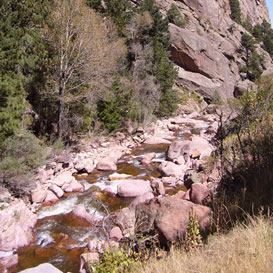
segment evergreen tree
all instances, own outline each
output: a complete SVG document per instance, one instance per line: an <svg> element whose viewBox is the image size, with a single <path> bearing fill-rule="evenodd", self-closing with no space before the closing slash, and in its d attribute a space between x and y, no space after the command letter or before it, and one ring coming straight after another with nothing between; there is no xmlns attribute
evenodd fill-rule
<svg viewBox="0 0 273 273"><path fill-rule="evenodd" d="M262 58L259 55L256 50L255 39L251 36L246 33L245 32L242 36L241 41L242 46L245 50L246 54L246 63L245 72L247 73L248 77L251 81L254 81L258 79L262 73L262 71L260 67L262 62Z"/></svg>
<svg viewBox="0 0 273 273"><path fill-rule="evenodd" d="M132 13L132 7L129 1L125 0L108 0L106 3L107 9L106 14L111 17L117 26L118 28L119 33L122 35L124 35L124 33L126 26L128 23L131 17Z"/></svg>
<svg viewBox="0 0 273 273"><path fill-rule="evenodd" d="M100 99L97 104L97 109L99 121L102 123L103 127L107 129L111 132L115 130L120 129L125 127L126 121L130 119L130 116L133 110L132 107L132 90L125 89L119 76L117 76L109 90L109 94L108 98L104 99Z"/></svg>
<svg viewBox="0 0 273 273"><path fill-rule="evenodd" d="M153 72L156 78L156 82L159 82L160 101L159 105L155 112L157 116L168 116L173 113L176 109L179 101L177 94L172 88L173 85L177 76L177 72L169 58L170 56L168 50L170 43L170 37L168 33L168 19L163 17L158 6L155 5L154 0L145 0L142 5L140 9L149 11L150 14L153 20L153 26L150 30L149 35L153 45L154 56L153 67Z"/></svg>
<svg viewBox="0 0 273 273"><path fill-rule="evenodd" d="M255 37L258 42L262 42L263 40L263 29L262 25L258 24L254 26L252 31L252 35Z"/></svg>
<svg viewBox="0 0 273 273"><path fill-rule="evenodd" d="M49 3L45 0L28 0L24 1L10 0L1 0L0 11L0 104L0 143L6 136L12 136L20 126L23 114L27 105L27 98L31 97L45 82L48 56L40 31L49 13Z"/></svg>
<svg viewBox="0 0 273 273"><path fill-rule="evenodd" d="M231 15L230 16L232 20L239 24L242 24L241 15L240 3L239 0L229 0L231 12Z"/></svg>
<svg viewBox="0 0 273 273"><path fill-rule="evenodd" d="M103 13L104 11L103 4L102 6L102 1L100 0L87 0L86 2L88 6L89 6L98 12L99 12Z"/></svg>

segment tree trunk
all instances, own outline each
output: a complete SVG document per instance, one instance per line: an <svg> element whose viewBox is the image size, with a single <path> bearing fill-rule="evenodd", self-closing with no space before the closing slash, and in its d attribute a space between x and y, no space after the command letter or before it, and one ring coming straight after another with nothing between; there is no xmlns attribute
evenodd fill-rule
<svg viewBox="0 0 273 273"><path fill-rule="evenodd" d="M57 129L57 135L58 139L62 137L63 135L63 129L62 122L63 116L62 118L63 114L63 94L64 92L63 87L60 87L59 92L58 110Z"/></svg>

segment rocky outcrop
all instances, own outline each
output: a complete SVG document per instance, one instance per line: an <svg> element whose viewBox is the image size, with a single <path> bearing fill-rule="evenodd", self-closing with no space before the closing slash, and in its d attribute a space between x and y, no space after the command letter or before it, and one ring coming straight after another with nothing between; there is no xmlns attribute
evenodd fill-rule
<svg viewBox="0 0 273 273"><path fill-rule="evenodd" d="M178 84L186 88L192 88L188 90L199 92L202 96L212 98L216 90L222 98L227 98L232 96L234 87L236 81L236 77L232 75L229 66L229 60L225 57L223 53L218 50L218 48L207 39L187 29L182 29L170 23L169 31L170 29L171 38L173 42L170 49L174 62L187 71L180 70ZM195 85L197 88L192 89Z"/></svg>
<svg viewBox="0 0 273 273"><path fill-rule="evenodd" d="M247 19L247 16L249 16L254 24L260 24L262 23L264 19L269 22L270 22L269 12L268 11L265 0L256 0L252 1L246 0L241 0L240 3L241 7L242 19L245 20Z"/></svg>
<svg viewBox="0 0 273 273"><path fill-rule="evenodd" d="M32 229L35 225L37 221L37 217L26 207L25 203L21 200L17 200L10 204L10 206L0 211L0 251L11 251L27 245L31 242L32 238Z"/></svg>
<svg viewBox="0 0 273 273"><path fill-rule="evenodd" d="M191 92L197 93L208 100L213 98L215 92L219 93L223 100L233 97L236 85L240 82L245 80L243 73L240 73L240 66L245 66L245 56L237 50L241 47L241 36L246 30L240 25L234 22L230 17L231 12L230 7L229 0L193 0L169 1L155 0L165 15L173 3L177 6L182 15L187 17L190 20L185 28L181 28L173 24L169 24L169 30L172 42L170 48L172 59L178 66L178 76L177 85L186 89ZM265 0L240 0L242 22L249 18L253 25L262 23L264 19L270 23L270 20ZM269 54L259 47L259 54L264 56L264 69L269 72L273 72L273 64Z"/></svg>

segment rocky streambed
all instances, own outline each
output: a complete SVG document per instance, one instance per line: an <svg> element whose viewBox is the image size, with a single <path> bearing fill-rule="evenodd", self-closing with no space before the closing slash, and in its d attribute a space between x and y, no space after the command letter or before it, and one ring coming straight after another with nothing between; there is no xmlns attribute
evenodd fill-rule
<svg viewBox="0 0 273 273"><path fill-rule="evenodd" d="M117 242L121 237L132 235L136 228L137 218L149 215L149 225L154 227L154 221L161 230L162 242L176 239L177 234L185 231L185 225L181 226L179 217L187 217L192 206L202 218L201 227L207 228L207 221L211 213L209 209L200 205L212 187L212 178L196 171L202 169L202 164L207 160L214 149L209 142L216 132L218 125L217 116L211 114L201 115L196 112L167 120L159 121L148 130L139 129L134 136L129 138L121 134L117 134L114 139L100 141L91 145L81 152L72 152L68 155L51 162L40 171L37 177L37 189L31 193L32 202L31 207L35 214L31 213L29 209L22 203L18 205L24 212L20 212L17 208L12 209L14 201L0 212L0 224L3 229L0 238L0 262L3 268L10 268L8 272L15 272L44 263L50 263L64 272L79 272L81 259L83 267L84 261L89 258L85 254L81 255L88 246L89 254L98 252L105 239L105 235L101 228L101 221L109 211L116 216L116 225L109 227L110 238ZM166 219L159 223L156 214L159 210L161 214L166 214ZM167 208L172 208L171 212L181 216L173 217ZM20 234L15 241L13 241L15 233ZM178 218L178 222L173 221L169 218ZM9 210L11 216L6 219ZM25 219L22 215L26 214Z"/></svg>

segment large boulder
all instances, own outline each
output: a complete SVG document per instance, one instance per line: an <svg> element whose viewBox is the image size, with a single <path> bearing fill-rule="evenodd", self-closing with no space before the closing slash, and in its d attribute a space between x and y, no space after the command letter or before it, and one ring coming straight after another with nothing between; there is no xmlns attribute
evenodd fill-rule
<svg viewBox="0 0 273 273"><path fill-rule="evenodd" d="M108 157L104 157L106 158L101 159L98 163L96 167L98 170L105 171L116 171L117 169L116 160L112 159L114 158Z"/></svg>
<svg viewBox="0 0 273 273"><path fill-rule="evenodd" d="M202 155L202 153L206 153L206 155L210 155L212 153L212 149L208 141L205 139L199 136L194 135L192 138L192 141L184 140L186 141L176 141L172 143L169 147L167 151L167 160L171 160L172 161L176 160L181 156L186 156L188 157L198 153L198 154Z"/></svg>
<svg viewBox="0 0 273 273"><path fill-rule="evenodd" d="M203 200L207 198L209 194L209 190L208 189L205 185L197 183L195 184L193 184L189 192L190 198L191 201L196 204L202 204Z"/></svg>
<svg viewBox="0 0 273 273"><path fill-rule="evenodd" d="M131 204L129 206L130 209L135 209L138 204L143 203L146 201L151 199L154 198L154 194L151 192L147 192L135 198Z"/></svg>
<svg viewBox="0 0 273 273"><path fill-rule="evenodd" d="M178 77L177 82L178 86L181 86L186 89L191 91L192 92L200 94L205 97L213 97L215 90L217 90L221 88L223 84L221 80L217 80L211 79L199 73L195 72L187 71L181 67L178 67Z"/></svg>
<svg viewBox="0 0 273 273"><path fill-rule="evenodd" d="M150 182L145 180L133 179L126 179L128 180L124 180L119 183L117 189L117 194L122 197L136 197L141 195L147 192L152 192L152 190L150 186Z"/></svg>
<svg viewBox="0 0 273 273"><path fill-rule="evenodd" d="M69 213L69 217L75 218L76 217L83 219L81 220L87 221L87 223L96 225L101 222L101 218L95 216L88 213L83 205L80 205L76 207ZM80 221L78 220L76 219L76 221Z"/></svg>
<svg viewBox="0 0 273 273"><path fill-rule="evenodd" d="M155 198L150 200L145 203L139 204L136 208L136 221L135 225L136 229L136 232L157 234L159 235L159 239L162 245L168 246L170 243L183 238L187 230L188 225L189 221L189 217L192 212L195 214L198 219L200 230L204 232L207 231L210 225L211 209L207 207L195 204L189 201L173 197L167 196L169 197L163 197Z"/></svg>
<svg viewBox="0 0 273 273"><path fill-rule="evenodd" d="M184 140L180 141L175 141L171 144L167 150L166 156L167 160L173 161L178 159L179 157L184 155L184 147L190 143L190 141L188 140Z"/></svg>
<svg viewBox="0 0 273 273"><path fill-rule="evenodd" d="M126 236L133 236L135 231L135 209L126 207L122 209L116 214L115 213L114 220L113 218L115 224L121 229L123 235Z"/></svg>
<svg viewBox="0 0 273 273"><path fill-rule="evenodd" d="M119 161L124 154L123 150L122 150L119 148L112 148L111 151L108 156L110 158L116 163Z"/></svg>
<svg viewBox="0 0 273 273"><path fill-rule="evenodd" d="M45 197L44 204L48 205L56 202L60 199L50 190L45 191L47 192L46 199Z"/></svg>
<svg viewBox="0 0 273 273"><path fill-rule="evenodd" d="M47 191L40 188L36 189L31 192L31 199L33 203L41 203L45 200L47 195Z"/></svg>
<svg viewBox="0 0 273 273"><path fill-rule="evenodd" d="M163 161L158 168L160 172L161 172L163 176L170 176L180 178L178 177L182 178L184 175L185 171L181 165L178 165L172 162L167 161Z"/></svg>
<svg viewBox="0 0 273 273"><path fill-rule="evenodd" d="M61 271L55 267L51 264L47 263L43 263L45 264L40 264L39 266L31 268L18 272L19 273L62 273L62 271Z"/></svg>
<svg viewBox="0 0 273 273"><path fill-rule="evenodd" d="M64 171L62 172L57 176L53 179L52 183L56 184L57 186L61 187L65 184L68 184L73 181L74 178L71 171Z"/></svg>
<svg viewBox="0 0 273 273"><path fill-rule="evenodd" d="M48 188L59 198L61 198L64 194L63 190L61 188L54 184L53 184Z"/></svg>
<svg viewBox="0 0 273 273"><path fill-rule="evenodd" d="M75 168L77 171L91 173L94 169L94 165L93 160L89 158L86 158L76 163Z"/></svg>
<svg viewBox="0 0 273 273"><path fill-rule="evenodd" d="M73 177L73 180L68 184L64 184L62 188L66 193L77 192L84 191L84 185L79 182Z"/></svg>
<svg viewBox="0 0 273 273"><path fill-rule="evenodd" d="M0 251L11 251L27 245L32 241L32 230L35 225L37 221L37 216L30 211L22 200L16 200L8 207L0 211Z"/></svg>
<svg viewBox="0 0 273 273"><path fill-rule="evenodd" d="M122 239L123 235L121 229L117 226L116 226L112 228L109 235L110 239L114 240L119 241Z"/></svg>
<svg viewBox="0 0 273 273"><path fill-rule="evenodd" d="M93 272L94 270L94 268L89 264L92 263L98 263L99 261L99 253L95 252L87 252L89 253L85 253L81 254L80 259L80 268L79 273Z"/></svg>
<svg viewBox="0 0 273 273"><path fill-rule="evenodd" d="M155 193L159 195L164 195L165 193L165 188L163 182L162 183L161 179L153 178L152 179L151 185Z"/></svg>
<svg viewBox="0 0 273 273"><path fill-rule="evenodd" d="M147 165L151 164L152 160L156 157L156 153L152 152L153 153L149 153L145 154L141 162L143 165Z"/></svg>

